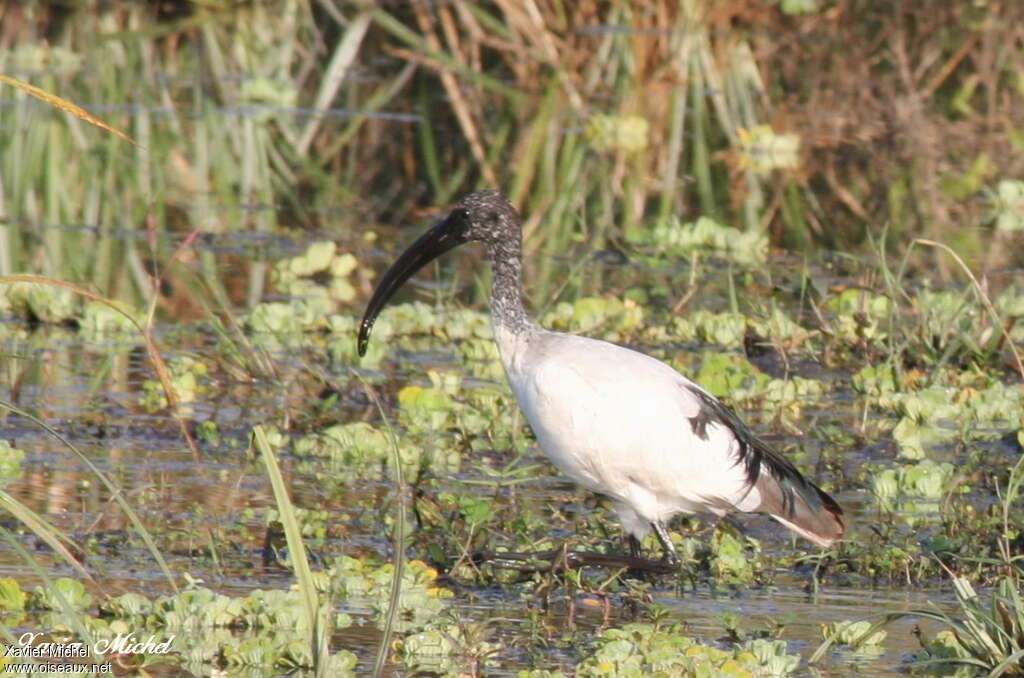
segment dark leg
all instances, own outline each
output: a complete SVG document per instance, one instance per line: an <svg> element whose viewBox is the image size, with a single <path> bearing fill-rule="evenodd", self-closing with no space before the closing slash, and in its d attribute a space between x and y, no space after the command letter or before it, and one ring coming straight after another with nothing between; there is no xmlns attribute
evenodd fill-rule
<svg viewBox="0 0 1024 678"><path fill-rule="evenodd" d="M674 546L671 541L664 525L659 521L654 521L651 524L663 548L663 557L666 562L673 566L677 566L680 562Z"/></svg>
<svg viewBox="0 0 1024 678"><path fill-rule="evenodd" d="M638 561L645 561L642 554L642 548L641 541L630 533L627 538L630 556ZM637 567L630 567L627 573L628 577L647 582L652 582L653 578L650 572Z"/></svg>

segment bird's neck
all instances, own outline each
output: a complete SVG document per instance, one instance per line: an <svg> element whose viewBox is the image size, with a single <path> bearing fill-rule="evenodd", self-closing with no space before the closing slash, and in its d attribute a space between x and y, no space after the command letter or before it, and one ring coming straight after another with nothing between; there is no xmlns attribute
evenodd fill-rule
<svg viewBox="0 0 1024 678"><path fill-rule="evenodd" d="M491 261L493 273L491 303L491 314L495 328L516 335L529 328L531 323L523 305L521 288L522 268L521 246L517 243L507 243L503 245L492 246L488 250L488 257Z"/></svg>

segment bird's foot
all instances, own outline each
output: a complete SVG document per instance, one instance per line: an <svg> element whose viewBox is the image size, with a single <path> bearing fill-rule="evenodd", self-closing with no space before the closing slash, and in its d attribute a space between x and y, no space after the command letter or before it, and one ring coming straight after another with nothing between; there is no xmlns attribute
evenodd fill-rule
<svg viewBox="0 0 1024 678"><path fill-rule="evenodd" d="M663 523L659 521L654 521L651 524L660 543L663 549L663 561L673 568L677 568L680 563L676 550L666 529Z"/></svg>
<svg viewBox="0 0 1024 678"><path fill-rule="evenodd" d="M665 574L670 574L677 569L680 561L663 525L651 523L663 547L663 557L658 561L643 558L640 540L633 535L628 535L628 544L630 555L630 560L639 563L645 563L643 567L630 566L628 576L650 582L650 573Z"/></svg>
<svg viewBox="0 0 1024 678"><path fill-rule="evenodd" d="M634 558L642 558L642 548L640 540L631 533L628 537L628 544L630 556Z"/></svg>

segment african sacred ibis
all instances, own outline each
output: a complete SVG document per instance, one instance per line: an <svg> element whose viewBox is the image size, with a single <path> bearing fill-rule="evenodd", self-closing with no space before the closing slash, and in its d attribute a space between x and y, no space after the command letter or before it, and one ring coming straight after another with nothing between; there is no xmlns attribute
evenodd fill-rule
<svg viewBox="0 0 1024 678"><path fill-rule="evenodd" d="M803 477L792 464L749 431L733 412L712 395L664 363L642 353L600 340L546 330L530 321L521 298L521 219L511 203L498 191L486 190L465 195L450 213L413 243L383 275L365 312L358 336L358 353L364 354L375 318L396 290L427 263L463 243L482 242L493 269L491 307L494 336L511 387L543 450L560 470L588 489L610 498L630 539L631 549L636 556L640 540L654 529L669 563L679 562L664 523L678 512L720 516L733 511L765 513L818 546L828 547L843 535L842 510L830 496Z"/></svg>

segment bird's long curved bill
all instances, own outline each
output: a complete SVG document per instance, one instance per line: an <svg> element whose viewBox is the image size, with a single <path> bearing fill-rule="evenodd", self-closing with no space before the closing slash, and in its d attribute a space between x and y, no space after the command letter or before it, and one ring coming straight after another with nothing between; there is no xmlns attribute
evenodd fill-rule
<svg viewBox="0 0 1024 678"><path fill-rule="evenodd" d="M444 219L436 224L413 243L385 273L378 284L362 318L359 330L357 348L360 356L365 354L370 334L377 316L393 295L405 282L428 263L461 244L468 242L465 236L468 219L468 215L462 210L455 210Z"/></svg>

